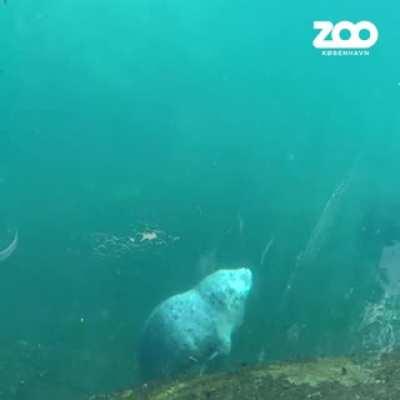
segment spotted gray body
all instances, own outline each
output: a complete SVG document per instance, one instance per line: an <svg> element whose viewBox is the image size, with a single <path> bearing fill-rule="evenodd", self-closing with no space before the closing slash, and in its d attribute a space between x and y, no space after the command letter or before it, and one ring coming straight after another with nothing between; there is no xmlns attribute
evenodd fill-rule
<svg viewBox="0 0 400 400"><path fill-rule="evenodd" d="M195 369L201 369L212 359L219 355L229 355L231 348L231 336L233 332L242 322L244 314L245 303L252 286L252 272L246 268L233 270L221 269L203 279L195 288L180 294L170 297L155 308L146 322L139 348L139 362L142 375L145 380L169 377Z"/></svg>

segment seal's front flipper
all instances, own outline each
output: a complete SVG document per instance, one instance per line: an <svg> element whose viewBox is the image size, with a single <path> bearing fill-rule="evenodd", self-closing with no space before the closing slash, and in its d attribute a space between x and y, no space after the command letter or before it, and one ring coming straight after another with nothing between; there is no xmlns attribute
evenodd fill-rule
<svg viewBox="0 0 400 400"><path fill-rule="evenodd" d="M218 354L226 356L230 354L231 350L231 327L223 321L221 321L217 324L218 342L218 347L216 351Z"/></svg>
<svg viewBox="0 0 400 400"><path fill-rule="evenodd" d="M213 352L208 358L200 367L199 372L199 376L202 376L207 368L209 363L217 357L220 353L220 352L216 350L216 351Z"/></svg>

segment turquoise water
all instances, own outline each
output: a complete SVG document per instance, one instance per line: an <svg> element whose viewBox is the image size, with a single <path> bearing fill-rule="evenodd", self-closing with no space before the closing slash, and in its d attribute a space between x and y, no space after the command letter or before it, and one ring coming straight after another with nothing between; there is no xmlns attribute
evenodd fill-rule
<svg viewBox="0 0 400 400"><path fill-rule="evenodd" d="M166 297L189 288L218 267L252 266L254 284L242 328L235 334L229 368L245 363L347 353L390 350L397 344L395 275L382 268L382 252L400 240L400 189L398 181L400 141L399 6L394 0L381 5L371 1L339 2L328 6L316 1L300 4L259 1L150 1L8 0L0 9L0 245L5 248L19 230L18 250L0 265L1 350L4 354L0 390L6 398L24 399L71 398L94 392L114 390L140 381L135 356L143 323L153 308ZM315 35L311 22L318 19L335 21L368 19L375 23L381 35L368 56L325 57L311 45ZM143 240L143 233L156 232L157 240Z"/></svg>

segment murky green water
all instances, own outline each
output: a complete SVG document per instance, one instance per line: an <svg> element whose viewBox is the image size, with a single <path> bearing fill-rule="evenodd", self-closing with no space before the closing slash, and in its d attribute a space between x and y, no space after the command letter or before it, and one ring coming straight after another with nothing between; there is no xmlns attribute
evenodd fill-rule
<svg viewBox="0 0 400 400"><path fill-rule="evenodd" d="M6 247L17 229L20 235L17 250L0 265L0 353L0 391L6 399L78 398L86 393L117 389L139 381L135 355L141 328L153 307L170 295L186 290L215 269L251 265L255 285L247 306L245 322L234 337L229 368L241 363L357 352L389 351L398 343L398 242L400 238L400 141L399 4L393 0L381 5L371 1L339 2L335 4L278 2L151 0L126 1L8 0L0 9L0 245ZM311 24L318 19L335 21L367 19L375 23L381 36L368 56L325 56L311 45L316 33Z"/></svg>

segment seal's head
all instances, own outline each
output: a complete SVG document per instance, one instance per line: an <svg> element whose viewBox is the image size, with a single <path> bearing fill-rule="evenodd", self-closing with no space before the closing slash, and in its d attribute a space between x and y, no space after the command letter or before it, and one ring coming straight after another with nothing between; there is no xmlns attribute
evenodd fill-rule
<svg viewBox="0 0 400 400"><path fill-rule="evenodd" d="M217 310L231 319L234 326L238 326L242 323L245 303L252 287L252 271L248 268L242 268L238 269L221 269L206 277L198 284L197 289L202 297L212 305Z"/></svg>

